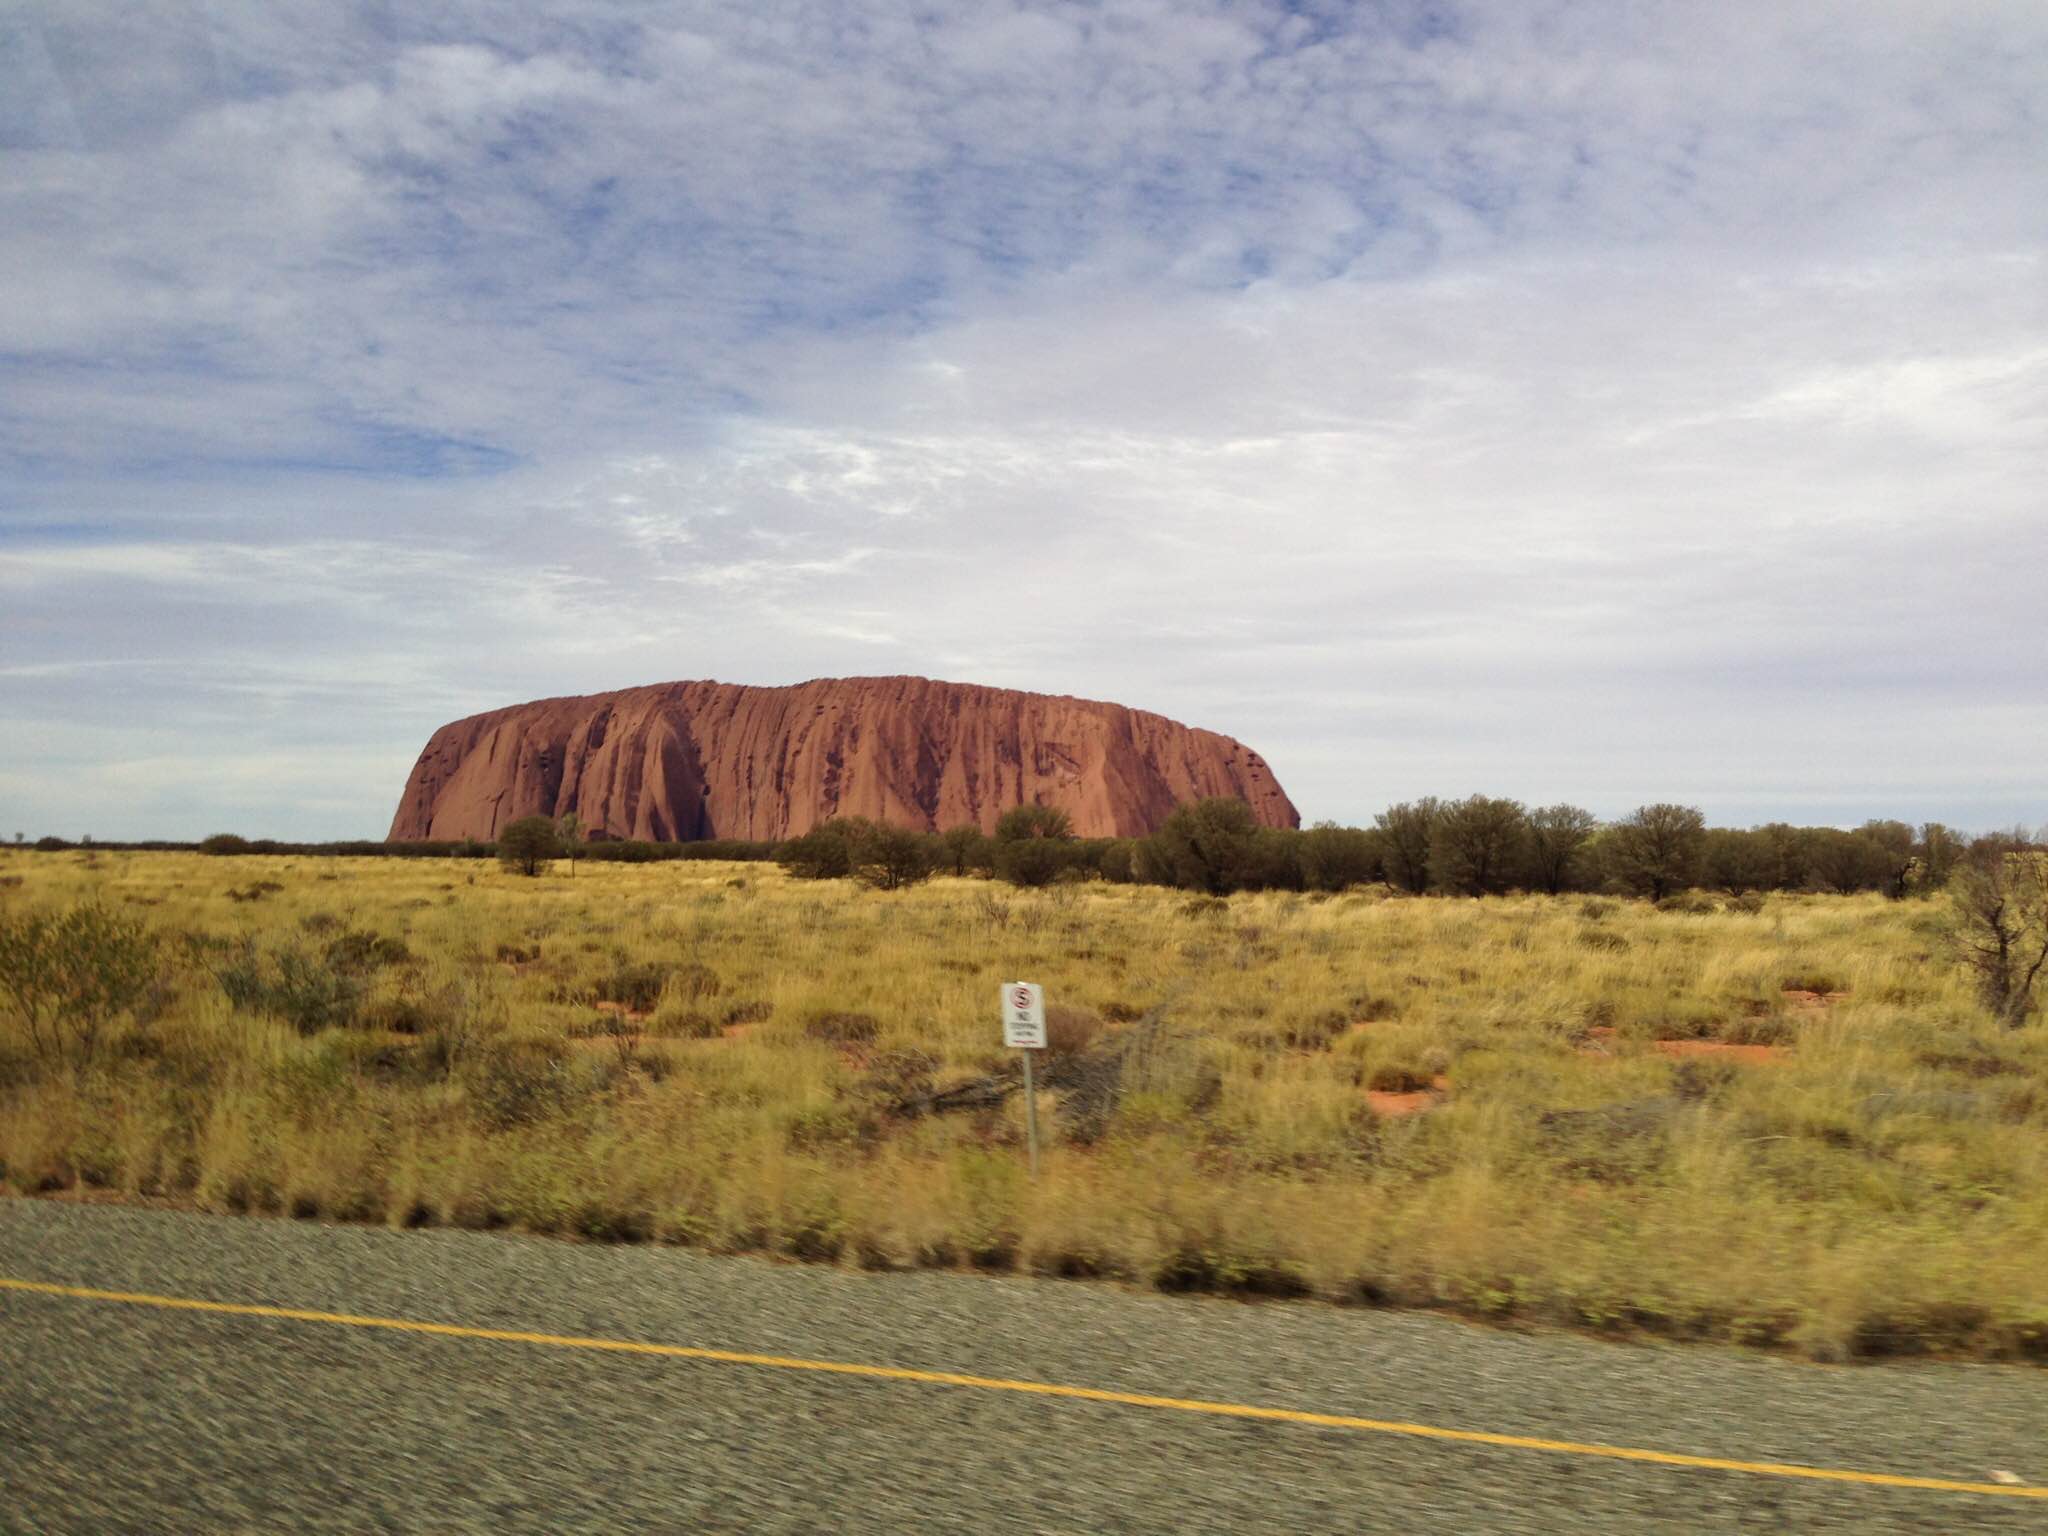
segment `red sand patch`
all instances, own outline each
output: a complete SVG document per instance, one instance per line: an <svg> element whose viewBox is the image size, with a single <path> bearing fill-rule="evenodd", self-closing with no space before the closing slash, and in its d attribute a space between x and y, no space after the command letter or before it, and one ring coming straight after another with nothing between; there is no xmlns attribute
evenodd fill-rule
<svg viewBox="0 0 2048 1536"><path fill-rule="evenodd" d="M1846 998L1849 993L1842 991L1832 991L1824 993L1788 987L1782 994L1788 1007L1799 1010L1819 1011Z"/></svg>
<svg viewBox="0 0 2048 1536"><path fill-rule="evenodd" d="M1408 1092L1391 1092L1368 1090L1366 1095L1369 1106L1375 1114L1385 1117L1400 1117L1419 1112L1431 1106L1436 1097L1427 1090Z"/></svg>
<svg viewBox="0 0 2048 1536"><path fill-rule="evenodd" d="M1407 1116L1433 1107L1448 1097L1449 1083L1447 1077L1440 1074L1433 1079L1429 1089L1402 1092L1375 1090L1366 1090L1367 1104L1376 1115L1392 1118Z"/></svg>
<svg viewBox="0 0 2048 1536"><path fill-rule="evenodd" d="M1675 1058L1712 1056L1752 1063L1783 1061L1787 1053L1784 1047L1764 1044L1743 1044L1706 1040L1659 1040L1654 1043L1657 1050Z"/></svg>
<svg viewBox="0 0 2048 1536"><path fill-rule="evenodd" d="M1699 1057L1717 1057L1749 1063L1781 1062L1788 1054L1787 1047L1764 1044L1740 1044L1714 1040L1682 1039L1665 1039L1651 1042L1657 1051L1674 1058ZM1611 1043L1617 1033L1612 1027L1597 1026L1586 1030L1586 1041L1576 1048L1581 1055L1612 1059L1617 1055Z"/></svg>

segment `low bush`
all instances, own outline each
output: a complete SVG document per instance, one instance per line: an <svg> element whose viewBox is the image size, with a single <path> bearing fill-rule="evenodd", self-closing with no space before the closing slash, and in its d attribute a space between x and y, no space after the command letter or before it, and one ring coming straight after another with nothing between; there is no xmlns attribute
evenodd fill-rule
<svg viewBox="0 0 2048 1536"><path fill-rule="evenodd" d="M1696 891L1687 891L1666 896L1655 902L1655 909L1661 912L1688 915L1712 915L1720 910L1719 903L1711 897Z"/></svg>
<svg viewBox="0 0 2048 1536"><path fill-rule="evenodd" d="M647 1034L660 1039L700 1040L713 1038L722 1034L723 1028L718 1019L700 1010L664 1003L647 1021Z"/></svg>
<svg viewBox="0 0 2048 1536"><path fill-rule="evenodd" d="M382 968L407 964L414 958L407 946L400 940L365 931L347 931L332 940L323 948L323 957L328 965L346 973L362 975Z"/></svg>
<svg viewBox="0 0 2048 1536"><path fill-rule="evenodd" d="M561 1049L541 1040L500 1041L477 1053L459 1076L472 1117L485 1128L503 1131L560 1115L587 1096L592 1086Z"/></svg>
<svg viewBox="0 0 2048 1536"><path fill-rule="evenodd" d="M198 945L197 952L233 1008L239 1011L269 1012L283 1019L302 1035L355 1024L366 989L363 973L307 951L290 938L265 949L250 938L226 946Z"/></svg>
<svg viewBox="0 0 2048 1536"><path fill-rule="evenodd" d="M835 1011L818 1014L805 1023L805 1034L811 1038L836 1044L863 1044L873 1041L880 1032L879 1021L865 1013Z"/></svg>
<svg viewBox="0 0 2048 1536"><path fill-rule="evenodd" d="M667 997L689 1004L704 1002L718 997L722 990L722 982L717 973L701 963L692 962L679 967L669 974L663 990Z"/></svg>
<svg viewBox="0 0 2048 1536"><path fill-rule="evenodd" d="M95 903L84 903L56 915L38 911L0 920L0 994L6 995L35 1055L52 1063L69 1056L92 1060L108 1027L142 1007L161 977L158 937L139 923L110 913Z"/></svg>
<svg viewBox="0 0 2048 1536"><path fill-rule="evenodd" d="M637 1013L650 1013L659 1003L672 975L669 968L657 962L638 962L622 960L595 984L594 993L596 1000L615 1004Z"/></svg>

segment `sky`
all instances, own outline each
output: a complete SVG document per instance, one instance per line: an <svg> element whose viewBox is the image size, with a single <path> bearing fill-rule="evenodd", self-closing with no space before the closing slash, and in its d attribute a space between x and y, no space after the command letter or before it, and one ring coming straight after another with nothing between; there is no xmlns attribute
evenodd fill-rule
<svg viewBox="0 0 2048 1536"><path fill-rule="evenodd" d="M2039 0L1480 3L630 3L11 0L0 18L0 835L381 837L417 751L444 720L524 699L695 677L753 684L904 673L1113 700L1243 738L1265 756L1308 820L1362 822L1396 799L1483 792L1619 815L1655 799L1700 805L1717 824L1935 819L1978 829L2048 820L2048 18Z"/></svg>

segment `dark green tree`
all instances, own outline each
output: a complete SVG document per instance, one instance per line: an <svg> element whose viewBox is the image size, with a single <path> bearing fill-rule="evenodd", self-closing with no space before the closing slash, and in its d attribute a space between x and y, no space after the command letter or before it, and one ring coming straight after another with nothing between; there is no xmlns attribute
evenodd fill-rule
<svg viewBox="0 0 2048 1536"><path fill-rule="evenodd" d="M2005 1026L2016 1028L2025 1023L2037 1006L2036 991L2048 961L2048 854L2033 848L2013 850L1995 847L1976 849L1958 866L1950 887L1949 938L1956 957L1973 975L1985 1007Z"/></svg>
<svg viewBox="0 0 2048 1536"><path fill-rule="evenodd" d="M1335 892L1383 878L1379 842L1374 832L1323 821L1298 834L1298 862L1303 883L1308 889Z"/></svg>
<svg viewBox="0 0 2048 1536"><path fill-rule="evenodd" d="M1048 840L1063 840L1072 836L1071 819L1065 811L1050 806L1031 804L1016 807L1005 813L998 820L994 836L997 842L1004 843L1037 839Z"/></svg>
<svg viewBox="0 0 2048 1536"><path fill-rule="evenodd" d="M940 872L961 876L977 871L985 872L990 868L991 855L990 840L977 826L962 824L938 833L938 850L935 856L936 867Z"/></svg>
<svg viewBox="0 0 2048 1536"><path fill-rule="evenodd" d="M554 822L546 816L534 815L514 820L499 831L497 838L498 859L503 866L527 877L538 876L551 860L561 853L561 845Z"/></svg>
<svg viewBox="0 0 2048 1536"><path fill-rule="evenodd" d="M1592 812L1566 802L1534 809L1529 812L1528 873L1533 886L1554 895L1573 888L1578 881L1580 867L1588 841L1599 826Z"/></svg>
<svg viewBox="0 0 2048 1536"><path fill-rule="evenodd" d="M1060 876L1072 863L1071 821L1065 812L1050 806L1024 805L1007 812L997 821L993 861L995 875L1011 884L1024 887L1045 886Z"/></svg>
<svg viewBox="0 0 2048 1536"><path fill-rule="evenodd" d="M1604 847L1611 875L1626 888L1656 900L1694 885L1698 880L1705 839L1704 817L1697 808L1667 803L1642 806L1611 828Z"/></svg>
<svg viewBox="0 0 2048 1536"><path fill-rule="evenodd" d="M1884 856L1882 850L1870 839L1861 834L1831 827L1804 828L1800 844L1810 881L1824 889L1839 894L1848 894L1877 887L1884 880Z"/></svg>
<svg viewBox="0 0 2048 1536"><path fill-rule="evenodd" d="M776 860L792 877L802 879L831 879L853 875L876 828L864 818L829 819L799 836L785 841L777 850Z"/></svg>
<svg viewBox="0 0 2048 1536"><path fill-rule="evenodd" d="M1964 854L1966 841L1944 824L1931 822L1920 827L1915 851L1920 862L1915 881L1917 888L1923 891L1941 890L1947 887Z"/></svg>
<svg viewBox="0 0 2048 1536"><path fill-rule="evenodd" d="M1917 850L1914 829L1902 821L1874 819L1866 822L1856 833L1871 848L1870 863L1877 887L1891 899L1902 899L1909 893L1916 868Z"/></svg>
<svg viewBox="0 0 2048 1536"><path fill-rule="evenodd" d="M1050 885L1071 867L1070 844L1065 839L1031 838L997 843L994 858L994 871L997 877L1015 886L1032 888Z"/></svg>
<svg viewBox="0 0 2048 1536"><path fill-rule="evenodd" d="M1777 821L1756 829L1758 834L1770 847L1773 869L1768 885L1777 890L1792 891L1803 890L1813 876L1809 865L1804 829Z"/></svg>
<svg viewBox="0 0 2048 1536"><path fill-rule="evenodd" d="M1703 842L1702 877L1707 885L1734 896L1776 886L1779 859L1770 839L1762 831L1716 828L1707 831Z"/></svg>
<svg viewBox="0 0 2048 1536"><path fill-rule="evenodd" d="M1529 832L1526 810L1519 801L1476 795L1443 803L1439 808L1430 828L1428 859L1429 874L1438 888L1448 893L1478 896L1503 893L1522 878Z"/></svg>
<svg viewBox="0 0 2048 1536"><path fill-rule="evenodd" d="M1217 797L1175 807L1158 830L1145 840L1145 866L1159 882L1220 896L1256 884L1259 871L1258 824L1248 803L1232 797Z"/></svg>
<svg viewBox="0 0 2048 1536"><path fill-rule="evenodd" d="M1387 879L1400 888L1419 894L1429 889L1429 854L1430 836L1439 808L1439 801L1434 797L1425 797L1412 802L1397 803L1376 816L1375 825Z"/></svg>
<svg viewBox="0 0 2048 1536"><path fill-rule="evenodd" d="M1135 878L1135 859L1138 840L1130 838L1105 839L1094 861L1095 869L1106 882L1129 885Z"/></svg>
<svg viewBox="0 0 2048 1536"><path fill-rule="evenodd" d="M933 872L933 839L930 834L903 827L885 824L872 827L866 836L858 840L852 856L852 871L861 884L880 890L896 890L925 881Z"/></svg>

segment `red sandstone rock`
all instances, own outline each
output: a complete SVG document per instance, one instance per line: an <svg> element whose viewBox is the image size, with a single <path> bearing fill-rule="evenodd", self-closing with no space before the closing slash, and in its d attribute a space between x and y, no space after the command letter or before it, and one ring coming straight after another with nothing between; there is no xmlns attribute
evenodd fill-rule
<svg viewBox="0 0 2048 1536"><path fill-rule="evenodd" d="M786 688L683 682L523 704L456 721L435 732L411 773L388 836L393 840L492 838L501 826L527 814L576 815L587 834L648 840L781 839L835 816L860 816L926 830L972 823L991 831L1002 812L1025 803L1045 804L1067 811L1078 836L1140 835L1155 829L1177 803L1215 796L1243 798L1263 826L1298 827L1299 814L1259 754L1230 738L1108 703L903 677L818 680Z"/></svg>

